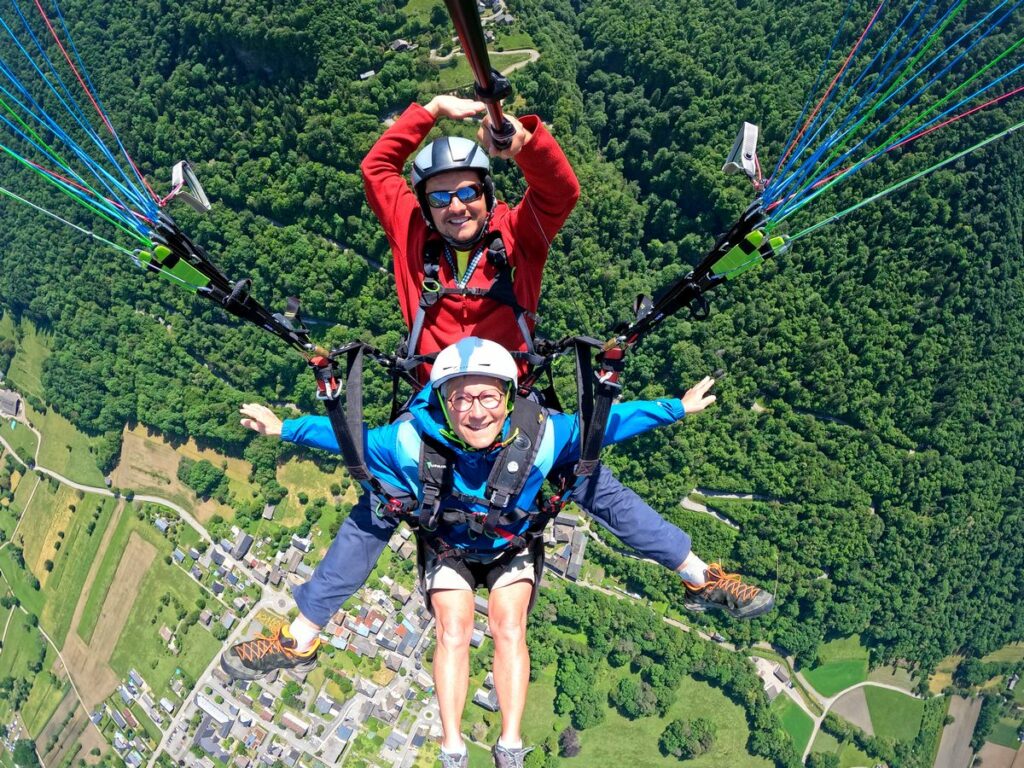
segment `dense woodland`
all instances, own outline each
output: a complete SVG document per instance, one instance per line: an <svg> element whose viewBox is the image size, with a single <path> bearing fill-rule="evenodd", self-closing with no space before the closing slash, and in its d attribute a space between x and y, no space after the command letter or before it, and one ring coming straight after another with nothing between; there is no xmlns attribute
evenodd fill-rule
<svg viewBox="0 0 1024 768"><path fill-rule="evenodd" d="M732 641L772 640L810 663L825 637L861 632L877 661L905 659L927 670L956 649L978 656L1023 635L1024 490L1022 210L1024 171L1020 138L1009 138L799 243L788 255L718 292L709 321L672 320L635 352L625 374L629 397L677 394L707 372L723 369L715 412L609 452L608 464L665 515L693 533L699 553L749 574L778 593L778 610L753 624L724 624ZM257 296L273 304L297 294L328 342L359 336L390 349L402 329L386 266L388 244L363 199L357 163L383 129L382 118L431 95L436 71L424 52L391 53L389 40L424 34L424 25L387 0L314 0L285 4L259 0L117 3L69 0L62 5L80 53L133 156L159 188L167 188L172 162L190 158L216 206L206 218L176 206L175 218L234 277L252 277ZM539 112L566 148L582 182L584 197L551 251L540 331L553 338L575 331L601 335L626 317L635 294L653 292L689 268L750 201L751 187L718 171L741 119L762 124L761 155L773 160L803 104L843 8L825 0L682 3L647 0L514 0L509 5L543 53L539 62L513 74L517 111ZM26 207L0 202L0 304L52 331L54 347L43 376L48 402L87 431L115 436L126 422L140 421L174 437L189 436L254 461L269 499L279 492L272 471L278 448L243 434L234 410L250 397L315 409L312 380L291 350ZM680 601L679 581L659 568L592 548L594 559L657 601ZM997 112L930 138L901 161L916 169L1007 124L1010 115ZM678 506L694 486L762 495L777 501L722 506L739 531ZM855 199L907 174L882 162L852 181L844 194ZM4 160L4 184L88 223ZM515 168L498 162L497 185L506 199L516 200L524 183ZM388 410L379 376L370 415L379 422ZM818 215L834 211L838 201L822 200ZM240 515L258 515L261 499Z"/></svg>

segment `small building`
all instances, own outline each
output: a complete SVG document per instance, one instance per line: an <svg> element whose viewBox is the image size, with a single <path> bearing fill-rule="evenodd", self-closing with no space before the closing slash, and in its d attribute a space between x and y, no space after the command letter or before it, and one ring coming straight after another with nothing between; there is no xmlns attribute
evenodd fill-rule
<svg viewBox="0 0 1024 768"><path fill-rule="evenodd" d="M1020 673L1014 673L1009 679L1007 683L1007 691L1014 691L1020 679Z"/></svg>
<svg viewBox="0 0 1024 768"><path fill-rule="evenodd" d="M376 75L376 70L371 69L359 74L359 81L366 81L370 79Z"/></svg>
<svg viewBox="0 0 1024 768"><path fill-rule="evenodd" d="M499 707L496 690L492 689L487 689L479 688L474 694L472 701L479 706L492 712L499 712Z"/></svg>
<svg viewBox="0 0 1024 768"><path fill-rule="evenodd" d="M309 537L304 538L294 534L291 538L291 546L305 553L311 552L312 547L312 541Z"/></svg>
<svg viewBox="0 0 1024 768"><path fill-rule="evenodd" d="M304 737L310 728L309 724L286 711L281 715L281 724L285 727L294 732L298 737Z"/></svg>
<svg viewBox="0 0 1024 768"><path fill-rule="evenodd" d="M790 687L793 685L787 672L779 665L775 665L773 672L774 677L785 686Z"/></svg>
<svg viewBox="0 0 1024 768"><path fill-rule="evenodd" d="M140 674L134 669L130 669L128 675L129 679L137 688L142 689L145 685L144 681Z"/></svg>
<svg viewBox="0 0 1024 768"><path fill-rule="evenodd" d="M267 520L273 520L276 509L276 504L269 504L269 503L264 506L262 514L262 519Z"/></svg>
<svg viewBox="0 0 1024 768"><path fill-rule="evenodd" d="M285 561L285 568L288 573L294 573L302 561L304 554L301 550L293 546L289 548Z"/></svg>
<svg viewBox="0 0 1024 768"><path fill-rule="evenodd" d="M212 621L213 615L208 609L205 609L200 612L199 616L199 620L205 627L209 627Z"/></svg>
<svg viewBox="0 0 1024 768"><path fill-rule="evenodd" d="M165 625L162 625L159 631L159 635L164 642L169 646L174 640L174 635L171 629Z"/></svg>
<svg viewBox="0 0 1024 768"><path fill-rule="evenodd" d="M110 714L111 718L117 726L123 730L127 730L128 725L123 716L115 709L111 709Z"/></svg>
<svg viewBox="0 0 1024 768"><path fill-rule="evenodd" d="M253 537L242 531L236 539L233 549L231 551L232 556L239 560L245 557L253 543Z"/></svg>
<svg viewBox="0 0 1024 768"><path fill-rule="evenodd" d="M173 714L175 708L174 703L167 698L166 697L162 697L159 702L160 707L164 709L168 714Z"/></svg>
<svg viewBox="0 0 1024 768"><path fill-rule="evenodd" d="M17 418L21 409L21 397L15 392L5 389L0 391L0 416L7 418Z"/></svg>
<svg viewBox="0 0 1024 768"><path fill-rule="evenodd" d="M153 523L156 528L162 533L166 533L169 527L170 527L170 523L165 519L161 517L156 517Z"/></svg>
<svg viewBox="0 0 1024 768"><path fill-rule="evenodd" d="M392 41L389 45L390 50L394 52L403 52L412 50L416 47L407 40L399 38Z"/></svg>
<svg viewBox="0 0 1024 768"><path fill-rule="evenodd" d="M225 612L220 621L221 625L226 629L231 629L235 622L236 618L234 614L230 612Z"/></svg>
<svg viewBox="0 0 1024 768"><path fill-rule="evenodd" d="M186 556L184 552L179 549L175 548L172 553L172 557L175 562L179 564L183 563Z"/></svg>

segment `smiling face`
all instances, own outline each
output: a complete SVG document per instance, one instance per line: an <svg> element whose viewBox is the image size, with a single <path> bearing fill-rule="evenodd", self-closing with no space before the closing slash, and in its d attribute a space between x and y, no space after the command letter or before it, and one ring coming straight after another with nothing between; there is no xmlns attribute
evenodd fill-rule
<svg viewBox="0 0 1024 768"><path fill-rule="evenodd" d="M461 243L471 243L477 239L481 233L487 217L486 195L482 195L471 203L462 203L455 195L447 208L430 208L430 213L435 227L440 234L450 241ZM427 179L423 186L426 194L436 191L453 192L462 188L481 184L480 174L470 170L456 170L442 173Z"/></svg>
<svg viewBox="0 0 1024 768"><path fill-rule="evenodd" d="M490 376L468 375L453 379L445 385L442 395L450 424L458 437L469 446L476 449L486 449L493 445L500 435L508 413L505 381Z"/></svg>

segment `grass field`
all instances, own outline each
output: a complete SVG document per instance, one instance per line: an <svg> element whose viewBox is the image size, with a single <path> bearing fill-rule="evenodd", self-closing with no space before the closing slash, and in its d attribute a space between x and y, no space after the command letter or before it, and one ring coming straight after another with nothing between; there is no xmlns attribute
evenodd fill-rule
<svg viewBox="0 0 1024 768"><path fill-rule="evenodd" d="M872 686L865 686L864 691L876 736L893 738L902 741L911 741L916 738L920 729L924 705L924 701L891 690Z"/></svg>
<svg viewBox="0 0 1024 768"><path fill-rule="evenodd" d="M63 541L63 546L55 562L54 570L49 575L43 590L46 597L46 605L40 618L44 628L59 645L63 646L84 582L96 556L105 529L117 504L116 499L87 495L76 502L77 512L72 516ZM93 512L98 507L102 510L91 534L86 531L88 525L93 519Z"/></svg>
<svg viewBox="0 0 1024 768"><path fill-rule="evenodd" d="M525 32L509 32L499 31L497 34L497 40L494 48L499 51L506 51L522 49L535 49L536 46L531 36Z"/></svg>
<svg viewBox="0 0 1024 768"><path fill-rule="evenodd" d="M470 86L473 82L472 72L464 56L457 56L455 66L449 66L441 69L437 80L437 86L439 90L448 91ZM491 51L489 55L491 65L496 69L501 70L513 64L529 60L529 55L525 53L506 54Z"/></svg>
<svg viewBox="0 0 1024 768"><path fill-rule="evenodd" d="M605 720L600 725L580 732L581 753L577 757L560 761L563 766L586 766L615 765L621 763L622 745L626 743L636 746L630 753L629 768L644 768L667 765L658 748L658 741L663 730L673 719L686 719L698 712L716 722L718 733L714 746L707 754L686 763L693 768L728 766L732 768L758 767L767 768L769 761L751 756L745 748L749 732L743 710L725 697L719 690L691 678L684 678L678 690L677 699L665 718L641 718L631 722L609 707ZM531 683L523 725L524 737L532 744L542 743L549 735L561 732L568 724L567 718L552 717L554 697L554 664ZM598 679L603 692L629 670L613 670L605 668Z"/></svg>
<svg viewBox="0 0 1024 768"><path fill-rule="evenodd" d="M1004 717L998 721L992 730L987 741L1009 748L1016 749L1020 747L1021 743L1016 736L1020 726L1019 720Z"/></svg>
<svg viewBox="0 0 1024 768"><path fill-rule="evenodd" d="M0 423L0 435L8 444L20 459L24 462L34 458L38 444L38 440L35 435L25 424L16 422L13 428L9 419L2 419Z"/></svg>
<svg viewBox="0 0 1024 768"><path fill-rule="evenodd" d="M935 672L929 680L929 689L932 694L940 694L944 688L952 685L952 676L963 657L957 655L953 655L943 659L937 666Z"/></svg>
<svg viewBox="0 0 1024 768"><path fill-rule="evenodd" d="M12 556L10 547L4 547L0 552L0 570L13 594L17 596L22 606L27 611L39 616L42 612L45 599L42 592L33 588L31 582L34 577L26 570L19 567Z"/></svg>
<svg viewBox="0 0 1024 768"><path fill-rule="evenodd" d="M1024 643L1014 643L1005 646L983 657L982 661L987 663L992 662L1018 662L1024 660Z"/></svg>
<svg viewBox="0 0 1024 768"><path fill-rule="evenodd" d="M22 612L16 611L12 617L0 656L0 678L9 676L33 680L33 686L27 699L22 707L21 714L26 727L33 738L42 730L63 696L63 685L55 681L49 671L56 657L56 653L36 628L30 626ZM41 673L30 672L28 665L38 659L39 647L46 642L46 655ZM0 700L0 718L6 723L9 716L9 704L4 700ZM5 623L7 611L3 618Z"/></svg>
<svg viewBox="0 0 1024 768"><path fill-rule="evenodd" d="M43 436L39 450L38 463L43 466L74 481L84 484L100 487L104 486L104 477L94 460L93 447L99 438L91 438L79 430L66 418L50 408L44 414L40 414L26 404L26 412L30 421Z"/></svg>
<svg viewBox="0 0 1024 768"><path fill-rule="evenodd" d="M814 724L810 717L793 702L788 696L780 695L772 703L771 707L780 719L783 727L791 737L797 756L802 755L811 736Z"/></svg>
<svg viewBox="0 0 1024 768"><path fill-rule="evenodd" d="M323 472L314 461L293 457L277 467L276 476L277 481L290 492L279 505L275 514L275 521L287 527L293 527L302 522L307 506L299 503L297 494L305 492L310 503L318 498L326 498L332 507L334 498L330 492L332 484L336 483L343 488L351 485L344 469L340 466L331 474ZM343 500L353 505L356 500L356 487L349 487L343 494Z"/></svg>
<svg viewBox="0 0 1024 768"><path fill-rule="evenodd" d="M49 337L46 333L40 333L30 321L24 320L19 324L23 335L7 374L7 378L12 386L21 393L34 396L43 401L42 369L44 361L50 356ZM9 315L4 315L4 323L10 323ZM13 331L9 337L13 337Z"/></svg>
<svg viewBox="0 0 1024 768"><path fill-rule="evenodd" d="M66 679L59 681L55 680L53 675L49 672L57 658L56 652L51 645L47 644L47 652L42 674L35 675L33 688L21 711L21 716L30 735L35 738L40 734L49 720L60 704L70 684ZM41 635L38 635L39 641L44 642Z"/></svg>
<svg viewBox="0 0 1024 768"><path fill-rule="evenodd" d="M830 697L855 684L866 680L868 663L867 650L860 644L858 635L831 641L821 646L819 657L821 664L812 668L802 670L804 676L816 690L824 696Z"/></svg>
<svg viewBox="0 0 1024 768"><path fill-rule="evenodd" d="M878 682L896 686L908 691L912 691L916 688L916 683L909 671L901 667L884 666L870 670L867 679L873 682Z"/></svg>
<svg viewBox="0 0 1024 768"><path fill-rule="evenodd" d="M126 509L118 521L117 527L113 533L105 553L104 558L97 571L87 597L77 628L77 634L86 644L90 643L105 600L132 530L139 527L139 522L128 508Z"/></svg>
<svg viewBox="0 0 1024 768"><path fill-rule="evenodd" d="M44 563L47 559L54 563L60 554L56 546L63 547L63 542L57 534L63 530L65 534L72 517L71 506L77 507L78 500L75 491L66 486L57 485L55 490L52 484L44 479L36 489L30 507L24 511L18 533L19 539L23 541L24 555L27 567L38 578L45 588L46 582L51 574L45 570Z"/></svg>
<svg viewBox="0 0 1024 768"><path fill-rule="evenodd" d="M118 675L126 676L129 668L135 667L153 688L157 697L169 693L169 683L177 668L181 668L189 677L196 679L220 648L220 643L205 629L198 624L192 626L184 636L178 635L179 655L175 656L166 647L158 633L161 626L166 625L175 631L178 622L173 601L167 606L161 605L160 599L166 593L173 595L187 612L192 610L201 591L198 585L180 569L165 564L158 557L143 579L129 617L110 659L110 666Z"/></svg>
<svg viewBox="0 0 1024 768"><path fill-rule="evenodd" d="M875 765L876 761L872 760L867 754L860 751L851 742L844 745L839 743L835 738L822 731L818 732L811 753L829 753L838 755L840 768L863 768Z"/></svg>

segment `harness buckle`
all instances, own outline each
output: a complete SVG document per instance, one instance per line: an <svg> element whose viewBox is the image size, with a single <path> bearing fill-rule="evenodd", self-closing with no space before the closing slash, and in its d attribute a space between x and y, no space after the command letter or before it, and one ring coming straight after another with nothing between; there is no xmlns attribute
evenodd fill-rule
<svg viewBox="0 0 1024 768"><path fill-rule="evenodd" d="M509 493L498 490L494 490L491 495L489 502L493 505L503 509L507 507L511 500L511 496Z"/></svg>
<svg viewBox="0 0 1024 768"><path fill-rule="evenodd" d="M423 280L421 284L422 291L420 300L423 307L431 307L441 298L442 285L438 280L428 277Z"/></svg>

